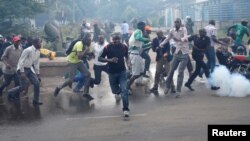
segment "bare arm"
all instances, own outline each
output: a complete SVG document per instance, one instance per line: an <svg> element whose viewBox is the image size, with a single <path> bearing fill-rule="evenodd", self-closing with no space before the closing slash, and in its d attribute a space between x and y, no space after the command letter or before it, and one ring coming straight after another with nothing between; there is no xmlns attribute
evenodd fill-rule
<svg viewBox="0 0 250 141"><path fill-rule="evenodd" d="M164 41L161 42L159 46L162 47L173 38L173 36L171 32L170 32L168 36L166 37Z"/></svg>

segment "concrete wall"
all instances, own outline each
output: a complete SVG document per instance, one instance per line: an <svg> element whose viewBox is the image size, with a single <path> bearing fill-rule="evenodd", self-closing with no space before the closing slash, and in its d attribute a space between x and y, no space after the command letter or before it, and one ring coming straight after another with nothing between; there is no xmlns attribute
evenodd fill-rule
<svg viewBox="0 0 250 141"><path fill-rule="evenodd" d="M67 57L58 57L53 60L49 60L48 58L41 58L40 61L40 73L41 77L49 77L60 76L64 76L65 72L67 72L67 63L68 65L66 58Z"/></svg>

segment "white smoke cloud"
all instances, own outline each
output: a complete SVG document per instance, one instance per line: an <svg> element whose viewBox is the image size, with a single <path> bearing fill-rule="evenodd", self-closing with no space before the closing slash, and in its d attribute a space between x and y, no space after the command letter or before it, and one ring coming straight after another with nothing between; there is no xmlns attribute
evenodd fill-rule
<svg viewBox="0 0 250 141"><path fill-rule="evenodd" d="M218 66L220 67L216 67L214 71L211 75L211 78L208 80L210 85L218 86L221 88L215 93L220 96L240 97L245 97L249 95L250 95L250 81L243 76L237 73L231 74L229 70L224 66Z"/></svg>

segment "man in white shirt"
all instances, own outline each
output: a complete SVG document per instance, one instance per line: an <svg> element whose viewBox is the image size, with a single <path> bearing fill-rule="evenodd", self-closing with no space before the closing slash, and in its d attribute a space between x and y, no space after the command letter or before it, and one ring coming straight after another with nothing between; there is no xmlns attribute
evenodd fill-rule
<svg viewBox="0 0 250 141"><path fill-rule="evenodd" d="M178 75L177 84L177 93L176 97L180 97L181 91L182 86L184 77L184 71L187 65L188 61L189 48L187 34L187 30L183 25L182 27L181 19L177 18L175 21L175 26L172 30L171 28L169 35L166 38L160 45L160 47L162 47L168 42L172 39L176 42L175 43L176 49L174 53L174 57L172 62L171 69L168 74L168 76L166 82L166 88L164 92L166 95L170 89L171 84L173 79L173 77L175 70L179 67L178 71L179 71ZM180 63L180 67L179 65Z"/></svg>
<svg viewBox="0 0 250 141"><path fill-rule="evenodd" d="M94 59L94 68L93 66L95 78L94 80L94 84L99 85L101 81L101 74L103 70L104 72L108 73L108 67L106 62L100 62L98 59L101 55L103 52L104 48L107 44L104 40L104 36L100 35L97 43L95 44L94 48L93 52L94 51L95 58Z"/></svg>
<svg viewBox="0 0 250 141"><path fill-rule="evenodd" d="M206 52L206 56L208 61L207 63L208 69L209 67L210 72L214 72L213 71L215 67L216 63L215 48L214 47L215 43L223 44L221 42L217 40L216 35L217 37L217 30L215 26L215 22L214 20L210 20L209 23L209 25L205 26L205 29L207 33L207 35L210 39L210 46Z"/></svg>
<svg viewBox="0 0 250 141"><path fill-rule="evenodd" d="M125 21L124 20L121 26L122 39L122 43L124 43L124 40L128 46L129 29L129 24Z"/></svg>
<svg viewBox="0 0 250 141"><path fill-rule="evenodd" d="M37 38L33 40L33 45L27 48L23 51L21 56L18 62L17 68L17 72L19 80L20 85L16 87L9 90L8 93L8 99L11 100L15 100L15 97L18 97L21 92L28 86L27 77L34 86L34 92L33 105L36 106L42 105L43 103L39 101L40 89L40 81L39 83L40 77L40 65L39 60L40 56L41 40L38 38Z"/></svg>

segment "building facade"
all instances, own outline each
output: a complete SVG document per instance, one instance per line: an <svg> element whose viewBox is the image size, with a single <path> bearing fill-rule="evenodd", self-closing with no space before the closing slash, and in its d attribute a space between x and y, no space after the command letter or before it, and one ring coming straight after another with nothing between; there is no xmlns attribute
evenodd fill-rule
<svg viewBox="0 0 250 141"><path fill-rule="evenodd" d="M165 16L166 16L167 23L170 23L168 20L171 19L171 24L175 18L178 17L182 18L184 20L186 16L190 16L194 21L208 21L211 19L213 19L219 22L228 21L239 21L243 19L250 21L250 1L248 0L179 0L177 4L169 4L166 8ZM166 25L169 26L168 24Z"/></svg>

